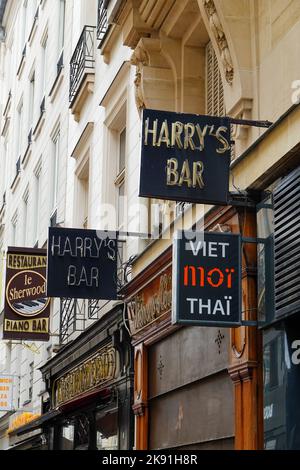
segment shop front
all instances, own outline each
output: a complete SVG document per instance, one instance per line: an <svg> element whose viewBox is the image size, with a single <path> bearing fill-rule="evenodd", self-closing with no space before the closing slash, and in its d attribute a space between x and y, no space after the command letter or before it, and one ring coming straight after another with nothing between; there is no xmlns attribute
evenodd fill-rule
<svg viewBox="0 0 300 470"><path fill-rule="evenodd" d="M129 336L123 324L123 305L116 307L99 320L72 342L61 349L58 354L44 365L41 369L50 398L50 414L55 410L58 414L44 424L43 428L47 439L49 449L68 450L108 450L129 449L133 447L132 391L133 383L133 366Z"/></svg>
<svg viewBox="0 0 300 470"><path fill-rule="evenodd" d="M239 352L242 338L237 333L233 334L230 328L220 327L179 326L172 323L171 312L174 299L174 284L172 280L172 247L168 248L151 262L147 263L146 257L151 255L151 246L135 262L134 269L137 273L129 284L123 289L126 299L129 325L134 349L134 401L133 408L136 419L136 428L135 445L137 449L178 449L182 450L203 449L234 449L235 443L236 416L240 404L237 395L242 399L244 391L238 390L242 380L237 384L234 379L236 370L245 367L247 351L245 347L240 355L238 364L232 359L233 351ZM205 230L222 231L239 233L241 225L240 213L230 206L221 210L213 209L206 219ZM246 269L243 269L243 280L245 294L243 300L245 302L248 278ZM251 393L253 373L248 381L248 393ZM246 216L244 227L254 222L252 215L249 221ZM147 267L138 272L139 264ZM243 256L243 263L251 261ZM253 360L252 367L257 367ZM243 209L242 213L248 213Z"/></svg>
<svg viewBox="0 0 300 470"><path fill-rule="evenodd" d="M258 207L257 214L258 232L264 243L260 245L259 254L259 290L258 295L259 319L263 334L264 398L264 444L266 449L287 450L300 450L300 416L298 402L298 397L300 386L300 332L299 311L300 307L299 286L299 251L300 243L299 239L300 177L300 167L291 171L287 171L285 176L277 180L267 188L267 196Z"/></svg>

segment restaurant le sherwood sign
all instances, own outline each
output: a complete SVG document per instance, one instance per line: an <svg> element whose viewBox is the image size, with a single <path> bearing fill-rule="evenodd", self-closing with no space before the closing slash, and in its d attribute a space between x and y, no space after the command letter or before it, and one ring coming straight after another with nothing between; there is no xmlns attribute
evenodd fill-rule
<svg viewBox="0 0 300 470"><path fill-rule="evenodd" d="M229 170L231 154L230 122L228 118L160 111L145 109L143 113L142 142L142 154L139 196L144 197L155 198L187 202L217 204L226 205L228 200L229 184Z"/></svg>
<svg viewBox="0 0 300 470"><path fill-rule="evenodd" d="M187 325L237 327L241 325L241 239L239 234L217 233L209 232L197 233L190 231L178 231L174 239L173 248L173 289L172 322Z"/></svg>
<svg viewBox="0 0 300 470"><path fill-rule="evenodd" d="M9 247L7 252L5 304L4 311L3 339L8 340L24 340L45 341L49 341L49 329L50 301L46 295L46 267L47 261L46 250L38 249L14 248Z"/></svg>
<svg viewBox="0 0 300 470"><path fill-rule="evenodd" d="M117 240L115 234L108 232L103 232L92 230L61 228L49 228L48 247L47 282L47 295L50 297L71 298L117 300Z"/></svg>

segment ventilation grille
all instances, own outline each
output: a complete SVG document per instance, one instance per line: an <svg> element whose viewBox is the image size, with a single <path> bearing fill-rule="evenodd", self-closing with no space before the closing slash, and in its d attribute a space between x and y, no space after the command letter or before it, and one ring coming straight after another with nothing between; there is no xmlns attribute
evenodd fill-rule
<svg viewBox="0 0 300 470"><path fill-rule="evenodd" d="M282 180L274 192L274 241L275 263L275 308L276 316L280 316L294 313L300 309L300 167Z"/></svg>

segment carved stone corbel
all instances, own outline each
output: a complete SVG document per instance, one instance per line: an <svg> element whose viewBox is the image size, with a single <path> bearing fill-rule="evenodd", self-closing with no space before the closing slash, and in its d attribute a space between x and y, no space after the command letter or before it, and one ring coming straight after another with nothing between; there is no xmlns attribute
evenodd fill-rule
<svg viewBox="0 0 300 470"><path fill-rule="evenodd" d="M217 44L219 51L220 56L224 71L224 74L227 82L230 86L232 84L234 76L234 70L233 63L229 47L225 33L219 16L217 11L213 0L203 0L203 4L209 23L210 28L213 34Z"/></svg>
<svg viewBox="0 0 300 470"><path fill-rule="evenodd" d="M135 98L136 104L139 114L141 114L142 110L146 107L144 99L144 95L142 81L142 67L149 65L149 58L145 50L141 46L137 46L131 58L131 64L136 66L136 73L134 82L135 88Z"/></svg>

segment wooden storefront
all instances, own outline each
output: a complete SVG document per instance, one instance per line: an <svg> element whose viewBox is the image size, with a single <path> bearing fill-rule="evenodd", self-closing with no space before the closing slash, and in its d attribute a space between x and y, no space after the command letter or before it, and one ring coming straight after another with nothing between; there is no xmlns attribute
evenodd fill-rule
<svg viewBox="0 0 300 470"><path fill-rule="evenodd" d="M180 327L171 323L172 287L172 247L170 247L136 276L123 290L128 308L128 315L134 353L134 400L133 409L136 417L135 436L136 449L255 449L262 447L262 394L257 391L262 390L261 357L261 339L256 327L241 327L237 329L204 327ZM211 210L206 218L205 230L229 231L253 238L256 233L256 214L255 209L226 207ZM243 244L242 284L243 288L243 319L256 320L256 244ZM148 256L146 250L142 256Z"/></svg>
<svg viewBox="0 0 300 470"><path fill-rule="evenodd" d="M118 305L84 332L76 339L66 346L53 358L44 365L41 370L50 396L50 414L56 411L57 415L42 426L47 437L49 449L72 450L125 450L132 449L133 443L134 427L132 409L133 367L132 351L128 334L123 322L123 311L124 305Z"/></svg>

